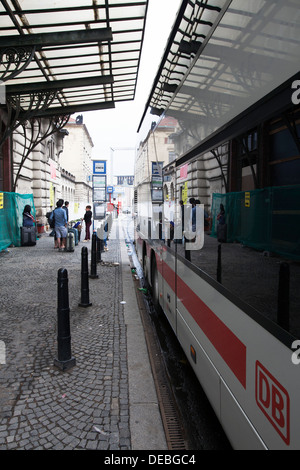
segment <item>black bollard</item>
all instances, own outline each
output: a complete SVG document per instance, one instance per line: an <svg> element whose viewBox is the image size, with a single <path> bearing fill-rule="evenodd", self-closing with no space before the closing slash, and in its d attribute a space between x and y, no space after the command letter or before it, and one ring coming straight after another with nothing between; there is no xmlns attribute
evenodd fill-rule
<svg viewBox="0 0 300 470"><path fill-rule="evenodd" d="M89 300L89 288L88 267L88 251L87 247L82 247L81 256L81 301L78 305L81 307L88 307L92 305Z"/></svg>
<svg viewBox="0 0 300 470"><path fill-rule="evenodd" d="M281 263L280 266L279 276L278 295L278 300L277 319L278 325L285 329L287 331L289 331L289 300L290 278L290 272L288 263Z"/></svg>
<svg viewBox="0 0 300 470"><path fill-rule="evenodd" d="M96 233L93 233L92 238L92 242L91 261L91 271L90 278L94 278L92 279L98 278L97 271L97 264L96 245Z"/></svg>
<svg viewBox="0 0 300 470"><path fill-rule="evenodd" d="M221 253L221 244L219 244L218 246L218 250L217 267L217 281L220 283L222 283L222 270Z"/></svg>
<svg viewBox="0 0 300 470"><path fill-rule="evenodd" d="M54 365L64 371L69 369L76 365L76 359L71 354L71 346L70 323L69 315L70 311L69 306L68 283L68 273L66 269L62 268L58 270L58 276L57 280L58 288L57 292L58 294L57 317L58 321L57 330L58 352L57 359L54 360Z"/></svg>
<svg viewBox="0 0 300 470"><path fill-rule="evenodd" d="M96 235L97 243L97 263L101 262L101 241L99 237L97 236Z"/></svg>

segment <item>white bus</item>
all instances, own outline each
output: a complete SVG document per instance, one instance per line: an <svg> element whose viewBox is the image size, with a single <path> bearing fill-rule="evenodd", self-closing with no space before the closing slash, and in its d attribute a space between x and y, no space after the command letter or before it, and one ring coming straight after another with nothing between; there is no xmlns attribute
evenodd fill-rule
<svg viewBox="0 0 300 470"><path fill-rule="evenodd" d="M166 315L234 449L300 449L300 367L298 358L300 325L299 267L300 255L300 73L300 12L298 0L206 0L184 0L179 10L139 126L140 140L135 171L136 249L156 305ZM196 207L199 224L196 233L192 225L192 212Z"/></svg>

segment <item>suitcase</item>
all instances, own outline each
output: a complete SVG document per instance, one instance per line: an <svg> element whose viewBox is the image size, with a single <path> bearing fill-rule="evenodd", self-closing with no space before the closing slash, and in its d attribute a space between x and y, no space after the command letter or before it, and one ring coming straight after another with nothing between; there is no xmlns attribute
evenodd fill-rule
<svg viewBox="0 0 300 470"><path fill-rule="evenodd" d="M227 239L227 224L219 224L217 227L217 238L220 243L226 243Z"/></svg>
<svg viewBox="0 0 300 470"><path fill-rule="evenodd" d="M22 225L21 230L21 246L32 246L36 245L36 228L35 226L29 227L23 227Z"/></svg>
<svg viewBox="0 0 300 470"><path fill-rule="evenodd" d="M72 232L68 232L66 239L66 249L64 249L68 252L73 252L75 247L74 238L74 234Z"/></svg>
<svg viewBox="0 0 300 470"><path fill-rule="evenodd" d="M78 231L77 229L73 227L74 228L69 228L68 231L68 233L72 233L74 234L74 238L75 246L79 245L78 244L79 237L78 235Z"/></svg>

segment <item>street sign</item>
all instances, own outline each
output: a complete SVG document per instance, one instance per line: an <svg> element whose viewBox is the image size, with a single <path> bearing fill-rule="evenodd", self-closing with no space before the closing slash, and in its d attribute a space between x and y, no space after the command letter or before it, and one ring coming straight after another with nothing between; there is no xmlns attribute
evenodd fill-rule
<svg viewBox="0 0 300 470"><path fill-rule="evenodd" d="M106 160L102 161L93 161L93 174L99 174L106 175Z"/></svg>

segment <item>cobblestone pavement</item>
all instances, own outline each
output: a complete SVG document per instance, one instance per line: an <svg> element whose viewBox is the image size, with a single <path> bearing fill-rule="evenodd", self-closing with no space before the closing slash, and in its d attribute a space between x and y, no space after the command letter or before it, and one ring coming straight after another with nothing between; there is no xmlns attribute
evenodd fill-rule
<svg viewBox="0 0 300 470"><path fill-rule="evenodd" d="M126 331L124 314L120 241L109 240L109 251L102 254L102 261L109 261L117 264L107 263L97 264L98 279L89 279L89 295L92 306L85 308L77 306L81 299L81 247L88 246L90 270L90 243L80 242L73 253L54 251L54 239L47 234L38 239L36 247L10 248L8 253L0 252L1 289L0 308L0 341L5 343L5 364L0 364L0 450L17 449L51 449L56 450L63 449L128 450L132 448L131 438ZM72 355L76 358L76 365L67 371L62 371L53 364L57 354L57 273L60 268L67 268L68 274Z"/></svg>

